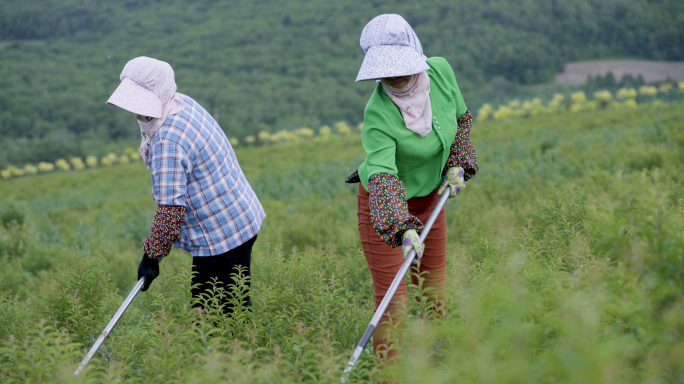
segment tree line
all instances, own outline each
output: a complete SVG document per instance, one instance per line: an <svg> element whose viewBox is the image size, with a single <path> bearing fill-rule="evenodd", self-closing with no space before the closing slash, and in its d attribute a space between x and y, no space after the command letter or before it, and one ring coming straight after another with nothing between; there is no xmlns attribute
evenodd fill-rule
<svg viewBox="0 0 684 384"><path fill-rule="evenodd" d="M0 7L0 165L54 160L61 157L108 153L116 143L132 144L138 135L135 120L121 111L103 104L119 82L118 76L126 61L141 54L167 61L175 68L179 91L196 99L212 113L231 137L242 138L256 132L319 126L342 120L358 123L374 82L353 83L364 54L357 43L364 24L379 13L400 13L413 25L428 56L443 56L452 64L461 88L472 110L501 92L514 92L517 86L547 82L569 61L622 56L664 60L684 60L684 24L678 19L684 12L682 1L592 0L553 1L525 0L514 3L502 0L433 0L429 4L379 0L365 2L296 0L285 2L273 0L198 1L114 0L106 2L87 2L71 0L7 0Z"/></svg>

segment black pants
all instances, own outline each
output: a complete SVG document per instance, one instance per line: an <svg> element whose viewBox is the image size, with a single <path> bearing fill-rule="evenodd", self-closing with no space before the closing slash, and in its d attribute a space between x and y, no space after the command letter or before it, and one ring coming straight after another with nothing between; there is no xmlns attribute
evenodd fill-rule
<svg viewBox="0 0 684 384"><path fill-rule="evenodd" d="M226 295L229 297L235 282L232 275L238 273L240 266L242 271L242 276L251 277L250 269L252 248L257 236L255 236L241 245L225 253L216 256L198 257L193 257L193 263L192 294L193 298L197 298L208 291L211 291L214 285L214 281L226 291ZM227 297L220 301L220 304L226 314L233 312L233 306L226 302ZM251 307L251 300L248 291L246 296L243 301L243 305L247 307ZM195 303L194 307L202 307L202 303ZM250 280L247 280L247 288L249 289Z"/></svg>

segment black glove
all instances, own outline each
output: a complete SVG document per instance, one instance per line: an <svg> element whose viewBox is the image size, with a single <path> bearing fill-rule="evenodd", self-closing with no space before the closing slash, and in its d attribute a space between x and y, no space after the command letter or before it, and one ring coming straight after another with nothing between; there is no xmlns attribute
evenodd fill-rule
<svg viewBox="0 0 684 384"><path fill-rule="evenodd" d="M145 278L143 286L140 291L146 291L149 287L152 282L159 274L159 260L148 257L145 252L142 259L138 269L138 280L143 277Z"/></svg>

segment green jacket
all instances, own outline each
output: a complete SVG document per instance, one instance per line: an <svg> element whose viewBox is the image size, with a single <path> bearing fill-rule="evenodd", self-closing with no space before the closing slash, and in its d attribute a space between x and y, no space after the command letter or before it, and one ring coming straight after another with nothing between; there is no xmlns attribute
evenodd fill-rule
<svg viewBox="0 0 684 384"><path fill-rule="evenodd" d="M360 165L358 170L360 179L364 187L368 190L367 183L372 174L385 173L398 177L405 185L406 199L428 195L437 188L441 181L443 169L450 155L450 148L458 129L457 118L468 111L457 84L453 70L447 61L440 57L433 57L426 60L430 68L427 72L430 79L430 95L433 117L433 129L427 136L423 137L406 128L400 109L394 104L379 82L365 109L362 142L366 155L366 161Z"/></svg>

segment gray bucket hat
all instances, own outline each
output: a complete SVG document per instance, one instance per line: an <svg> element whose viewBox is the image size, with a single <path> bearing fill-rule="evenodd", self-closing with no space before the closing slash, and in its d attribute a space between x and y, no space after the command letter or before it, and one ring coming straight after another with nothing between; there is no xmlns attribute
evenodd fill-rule
<svg viewBox="0 0 684 384"><path fill-rule="evenodd" d="M426 61L427 57L423 53L422 47L414 31L405 19L399 15L393 14L383 14L372 19L363 29L360 40L361 47L365 54L364 59L356 79L358 81L410 75L425 71L430 68Z"/></svg>

